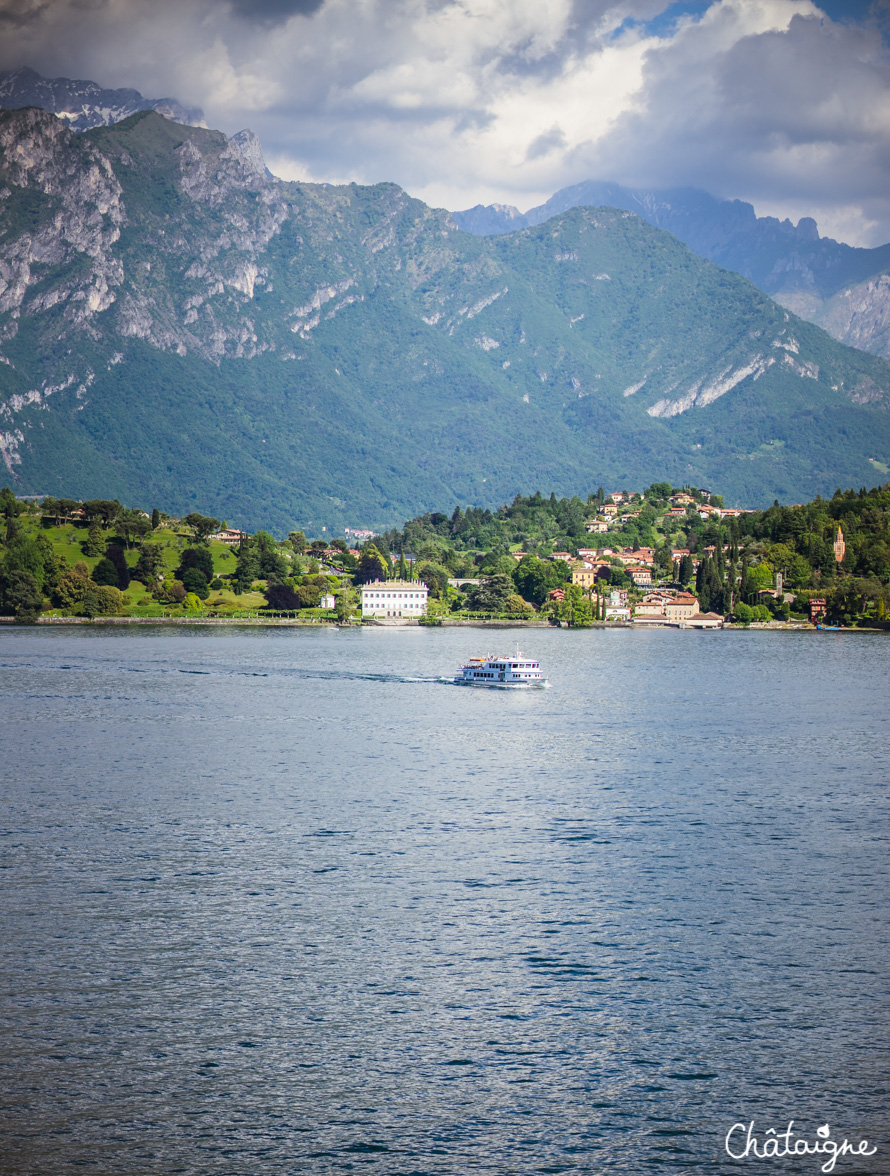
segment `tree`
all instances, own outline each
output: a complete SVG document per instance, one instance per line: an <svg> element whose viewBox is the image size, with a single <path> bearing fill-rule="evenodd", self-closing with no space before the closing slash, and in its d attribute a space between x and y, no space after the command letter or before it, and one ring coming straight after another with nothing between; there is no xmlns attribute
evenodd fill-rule
<svg viewBox="0 0 890 1176"><path fill-rule="evenodd" d="M373 544L366 544L363 548L360 555L356 575L356 579L359 584L363 584L386 580L389 574L387 566L377 547Z"/></svg>
<svg viewBox="0 0 890 1176"><path fill-rule="evenodd" d="M118 586L118 571L113 562L105 556L96 564L91 577L94 584L101 586Z"/></svg>
<svg viewBox="0 0 890 1176"><path fill-rule="evenodd" d="M133 540L141 540L152 529L150 521L142 512L134 510L123 510L117 520L116 525L117 530L123 535L128 548Z"/></svg>
<svg viewBox="0 0 890 1176"><path fill-rule="evenodd" d="M343 587L336 597L335 609L337 620L342 623L347 623L355 612L356 604L355 594L349 587Z"/></svg>
<svg viewBox="0 0 890 1176"><path fill-rule="evenodd" d="M661 578L666 578L673 575L673 558L670 543L666 543L656 551L656 567Z"/></svg>
<svg viewBox="0 0 890 1176"><path fill-rule="evenodd" d="M557 614L560 620L566 621L570 627L589 627L593 622L593 611L591 603L578 585L567 585L565 591L565 598L559 605Z"/></svg>
<svg viewBox="0 0 890 1176"><path fill-rule="evenodd" d="M150 525L153 531L157 529L160 523L160 512L156 506L152 511Z"/></svg>
<svg viewBox="0 0 890 1176"><path fill-rule="evenodd" d="M179 565L174 574L177 579L184 581L184 576L187 571L195 569L202 573L206 584L213 580L214 574L213 559L210 551L206 546L196 548L187 548L182 552Z"/></svg>
<svg viewBox="0 0 890 1176"><path fill-rule="evenodd" d="M300 555L305 552L307 544L305 533L302 530L298 531L291 531L288 536L295 554Z"/></svg>
<svg viewBox="0 0 890 1176"><path fill-rule="evenodd" d="M202 515L196 512L190 512L182 521L192 529L195 542L201 544L206 543L210 534L220 529L221 523L219 519Z"/></svg>
<svg viewBox="0 0 890 1176"><path fill-rule="evenodd" d="M512 577L516 589L523 598L538 606L544 604L551 589L562 587L566 579L567 565L561 561L546 561L533 556L526 556L513 568Z"/></svg>
<svg viewBox="0 0 890 1176"><path fill-rule="evenodd" d="M430 599L436 599L444 598L448 589L449 570L444 566L429 562L423 562L417 569L417 579L428 587Z"/></svg>
<svg viewBox="0 0 890 1176"><path fill-rule="evenodd" d="M304 584L296 587L294 591L297 599L297 608L316 608L320 606L321 588L312 585Z"/></svg>
<svg viewBox="0 0 890 1176"><path fill-rule="evenodd" d="M495 613L505 611L507 601L514 591L514 585L510 577L502 573L496 573L482 579L480 584L472 589L468 595L469 608L476 611Z"/></svg>
<svg viewBox="0 0 890 1176"><path fill-rule="evenodd" d="M4 615L12 615L24 623L34 623L43 607L43 596L36 578L31 572L17 568L0 571L0 611Z"/></svg>
<svg viewBox="0 0 890 1176"><path fill-rule="evenodd" d="M133 570L133 577L147 586L151 586L162 572L163 564L163 549L159 544L149 543L141 547L138 558Z"/></svg>
<svg viewBox="0 0 890 1176"><path fill-rule="evenodd" d="M89 576L86 564L80 562L62 575L53 595L53 603L67 611L73 610L82 602L87 591L94 585Z"/></svg>
<svg viewBox="0 0 890 1176"><path fill-rule="evenodd" d="M249 543L244 543L240 549L234 577L236 594L251 586L254 580L259 577L259 558Z"/></svg>
<svg viewBox="0 0 890 1176"><path fill-rule="evenodd" d="M110 544L106 551L106 558L110 560L117 570L117 579L116 583L118 588L123 592L128 587L130 579L130 572L126 560L123 548L116 544Z"/></svg>
<svg viewBox="0 0 890 1176"><path fill-rule="evenodd" d="M23 505L17 501L13 492L8 486L4 486L0 491L0 514L7 519L17 517L21 512Z"/></svg>
<svg viewBox="0 0 890 1176"><path fill-rule="evenodd" d="M527 602L517 593L514 593L507 598L505 605L505 611L512 614L521 615L526 615L534 613L534 609L532 605Z"/></svg>
<svg viewBox="0 0 890 1176"><path fill-rule="evenodd" d="M89 528L86 540L82 543L82 549L84 554L91 558L101 555L105 548L105 540L101 528L98 523L94 522Z"/></svg>
<svg viewBox="0 0 890 1176"><path fill-rule="evenodd" d="M100 521L107 526L117 519L123 509L120 503L116 500L104 500L98 499L85 501L82 506L85 516L89 522Z"/></svg>
<svg viewBox="0 0 890 1176"><path fill-rule="evenodd" d="M207 578L200 568L194 566L186 569L182 575L181 581L187 593L196 595L201 601L207 599L209 592L209 587Z"/></svg>
<svg viewBox="0 0 890 1176"><path fill-rule="evenodd" d="M101 586L90 585L85 592L82 603L82 611L87 617L121 615L125 612L123 596L119 589L111 585Z"/></svg>
<svg viewBox="0 0 890 1176"><path fill-rule="evenodd" d="M186 590L181 581L175 580L169 581L163 580L158 582L151 588L151 595L160 602L177 605L185 602L187 595Z"/></svg>

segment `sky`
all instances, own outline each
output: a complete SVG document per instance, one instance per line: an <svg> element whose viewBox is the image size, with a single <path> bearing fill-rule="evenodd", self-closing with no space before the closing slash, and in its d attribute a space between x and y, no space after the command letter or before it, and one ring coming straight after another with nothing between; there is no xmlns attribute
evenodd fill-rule
<svg viewBox="0 0 890 1176"><path fill-rule="evenodd" d="M28 65L47 76L89 79L107 87L133 86L149 98L168 97L203 108L208 125L231 134L247 126L259 135L270 170L283 178L339 183L393 181L428 204L455 210L492 202L532 208L564 186L591 179L649 188L691 186L753 203L759 215L816 218L821 234L861 246L890 242L890 0L520 0L0 0L0 70Z"/></svg>

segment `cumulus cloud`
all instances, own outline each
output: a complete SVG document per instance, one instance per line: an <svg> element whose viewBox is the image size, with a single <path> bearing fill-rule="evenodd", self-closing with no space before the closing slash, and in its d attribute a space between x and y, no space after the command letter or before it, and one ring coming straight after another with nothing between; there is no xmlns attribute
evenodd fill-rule
<svg viewBox="0 0 890 1176"><path fill-rule="evenodd" d="M888 132L890 128L890 75L878 8L869 19L843 19L842 0L825 0L830 12L810 0L688 0L353 0L0 0L0 68L29 64L51 76L87 77L109 86L135 86L148 96L171 95L204 109L209 123L230 133L248 125L261 136L269 165L287 178L369 182L393 180L427 201L455 209L490 200L527 207L545 200L557 188L589 178L656 187L688 185L751 200L759 211L816 216L822 230L862 244L890 239Z"/></svg>

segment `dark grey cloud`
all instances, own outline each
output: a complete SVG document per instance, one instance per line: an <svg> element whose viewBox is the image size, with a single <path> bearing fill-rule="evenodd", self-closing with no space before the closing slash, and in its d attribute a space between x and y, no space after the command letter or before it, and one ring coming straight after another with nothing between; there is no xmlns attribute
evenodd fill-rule
<svg viewBox="0 0 890 1176"><path fill-rule="evenodd" d="M324 0L229 0L232 12L243 20L260 24L267 27L282 24L295 16L312 16L323 6Z"/></svg>
<svg viewBox="0 0 890 1176"><path fill-rule="evenodd" d="M559 126L554 124L551 128L537 137L530 145L526 154L526 159L530 161L543 157L554 151L564 149L567 145L567 140L564 132Z"/></svg>
<svg viewBox="0 0 890 1176"><path fill-rule="evenodd" d="M51 6L43 0L0 0L0 27L5 27L9 30L14 29L20 29L35 23Z"/></svg>

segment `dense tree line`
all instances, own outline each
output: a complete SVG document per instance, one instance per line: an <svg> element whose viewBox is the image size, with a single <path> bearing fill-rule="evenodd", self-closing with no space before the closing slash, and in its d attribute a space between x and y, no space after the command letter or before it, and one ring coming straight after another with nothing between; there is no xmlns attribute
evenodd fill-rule
<svg viewBox="0 0 890 1176"><path fill-rule="evenodd" d="M264 530L243 538L236 550L216 557L233 561L217 574L208 538L223 522L195 512L183 519L188 539L175 538L176 564L164 562L173 540L153 534L167 516L130 509L115 500L44 499L39 507L18 502L9 487L0 490L0 613L31 620L47 605L93 617L123 610L123 594L135 580L157 604L199 608L212 592L229 588L236 596L262 587L268 608L285 610L318 607L323 594L333 591L346 612L356 604L351 586L394 577L424 581L434 607L519 615L541 608L575 624L588 624L601 605L571 584L570 563L551 557L555 550L576 554L580 547L651 549L656 578L696 592L702 609L747 620L804 611L811 597L824 595L831 620L884 619L890 611L890 486L837 492L830 498L725 518L700 507L722 505L718 496L687 488L691 501L685 511L667 509L677 489L662 481L623 502L624 521L604 535L589 535L584 526L605 503L602 486L585 498L519 494L497 511L473 507L424 514L365 543L355 559L342 540L308 539L302 531L292 531L283 543ZM68 560L34 524L39 519L45 528L66 528L69 545L75 534L84 557ZM596 575L599 585L633 587L621 560L613 554ZM458 592L448 583L454 579L475 581ZM839 528L843 534L843 559L835 558Z"/></svg>

